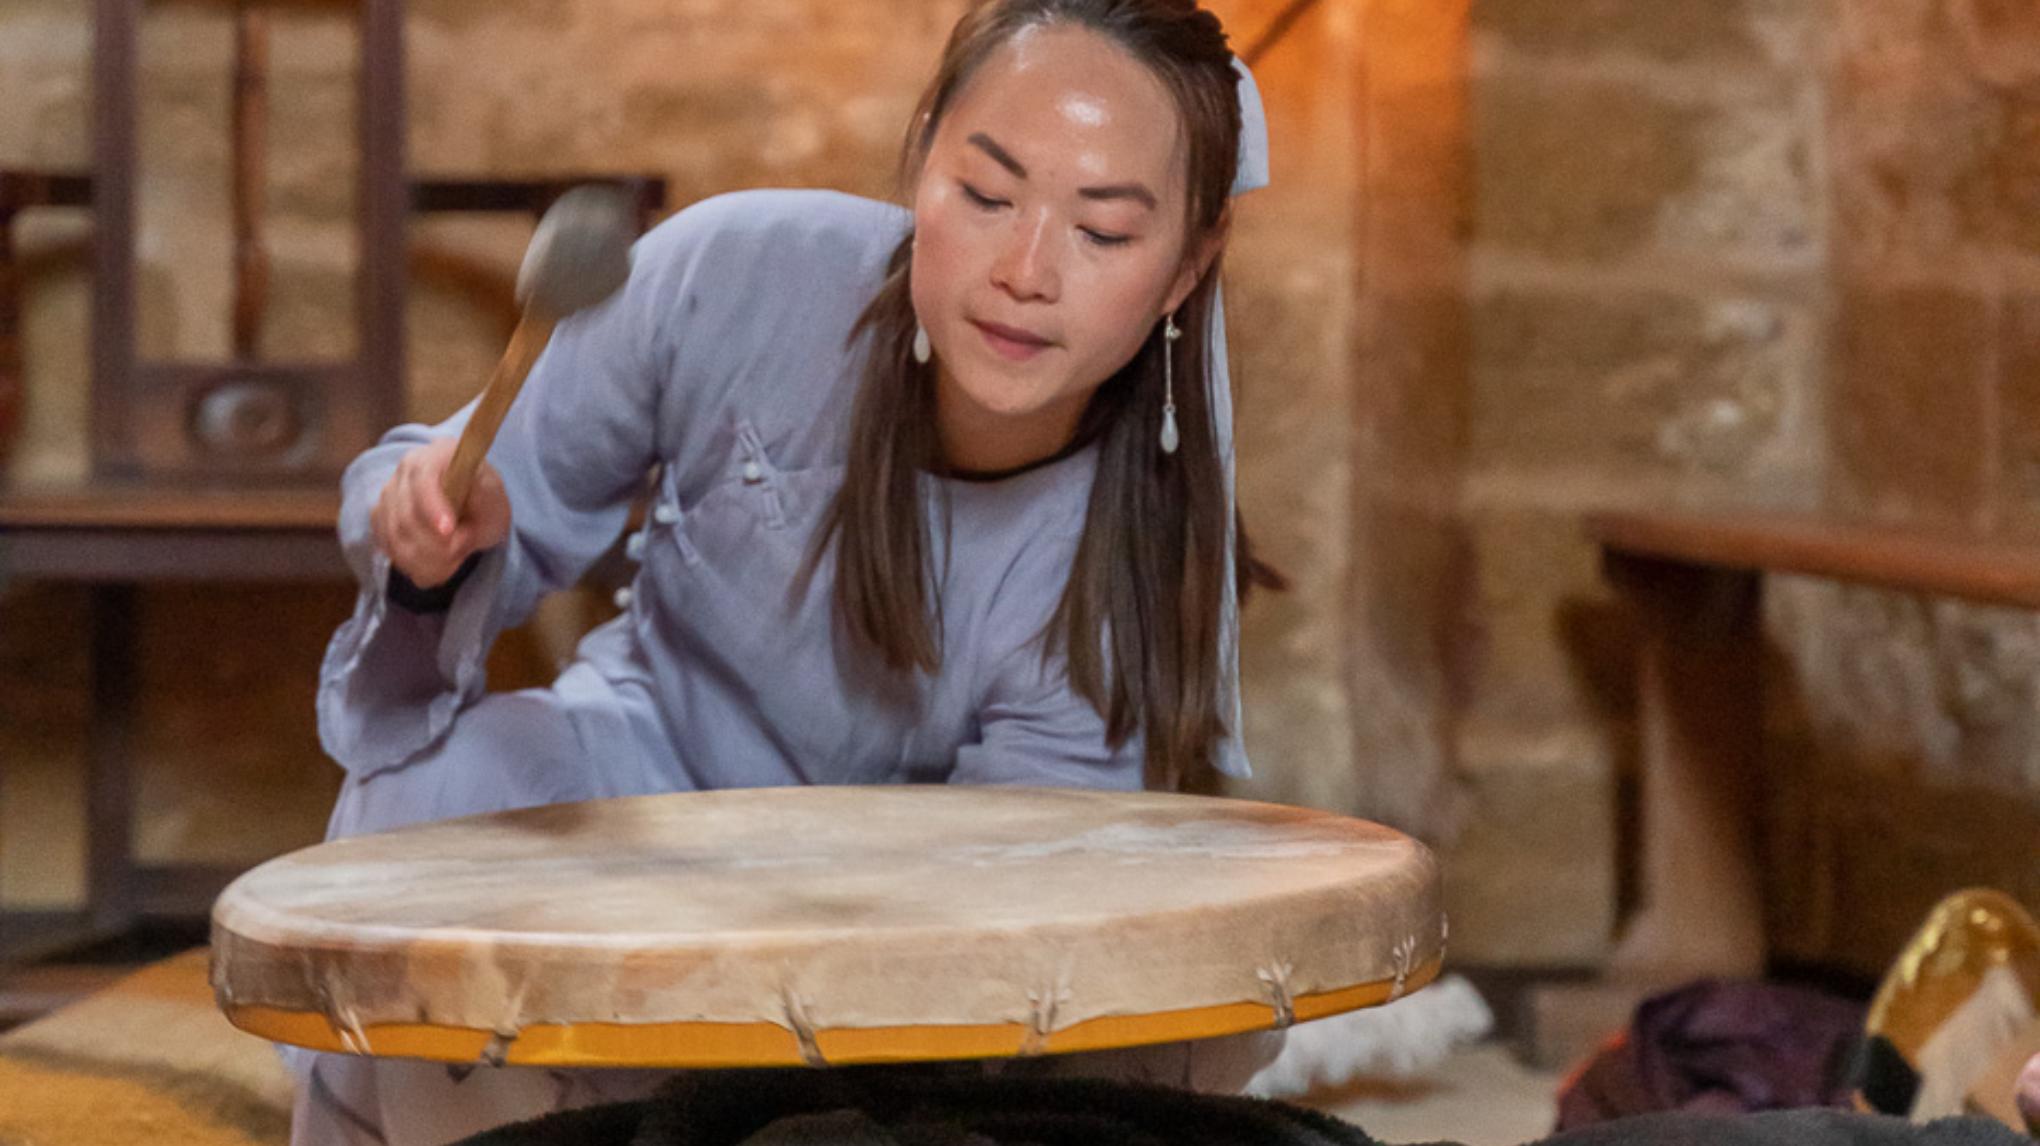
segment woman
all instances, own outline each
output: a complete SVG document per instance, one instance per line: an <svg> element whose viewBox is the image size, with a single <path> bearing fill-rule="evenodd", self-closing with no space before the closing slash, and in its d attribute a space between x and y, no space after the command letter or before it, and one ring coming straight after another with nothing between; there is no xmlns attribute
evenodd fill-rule
<svg viewBox="0 0 2040 1146"><path fill-rule="evenodd" d="M460 422L397 429L348 470L340 533L366 590L329 652L319 699L322 738L348 774L330 829L334 837L539 803L714 787L927 781L1120 788L1193 783L1214 769L1240 775L1234 673L1236 590L1255 566L1234 550L1228 398L1216 293L1232 190L1264 181L1257 105L1216 19L1187 0L993 0L962 19L910 129L902 168L912 210L824 192L746 192L697 203L645 237L619 295L561 326L508 420L463 516L437 492ZM442 1140L515 1118L642 1090L648 1078L614 1072L471 1071L301 1055L297 1141ZM552 688L484 697L483 654L545 591L570 584L624 526L630 500L657 465L651 523L630 545L643 563L624 615L592 633ZM1222 1081L1183 1060L1189 1081Z"/></svg>

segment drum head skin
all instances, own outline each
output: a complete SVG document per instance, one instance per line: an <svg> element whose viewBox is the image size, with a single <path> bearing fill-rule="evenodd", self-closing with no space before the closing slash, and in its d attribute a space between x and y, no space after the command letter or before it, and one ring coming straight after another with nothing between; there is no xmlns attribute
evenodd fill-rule
<svg viewBox="0 0 2040 1146"><path fill-rule="evenodd" d="M1396 999L1438 974L1446 937L1435 858L1418 842L1377 824L1295 807L1167 794L920 786L735 790L607 800L453 820L323 844L266 863L230 885L214 908L212 981L221 1007L237 1026L267 1038L322 1050L462 1062L673 1067L842 1063L996 1057L1130 1046L1270 1028Z"/></svg>

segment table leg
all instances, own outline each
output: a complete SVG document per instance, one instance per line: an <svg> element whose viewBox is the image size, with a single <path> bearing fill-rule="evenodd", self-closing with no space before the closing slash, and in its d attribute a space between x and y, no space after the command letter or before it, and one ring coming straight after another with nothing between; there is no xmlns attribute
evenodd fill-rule
<svg viewBox="0 0 2040 1146"><path fill-rule="evenodd" d="M12 229L14 212L0 206L0 458L7 454L17 433L23 402L23 351L21 339L22 307L21 274L15 255Z"/></svg>
<svg viewBox="0 0 2040 1146"><path fill-rule="evenodd" d="M1608 968L1614 977L1640 982L1673 983L1706 976L1750 977L1762 974L1767 956L1757 842L1762 727L1760 577L1756 573L1616 556L1608 559L1609 578L1637 608L1642 624L1638 717L1642 746L1640 907L1620 938Z"/></svg>
<svg viewBox="0 0 2040 1146"><path fill-rule="evenodd" d="M1767 956L1756 832L1762 721L1760 579L1756 574L1609 554L1608 576L1639 617L1638 714L1641 767L1637 854L1622 861L1637 864L1640 903L1623 927L1600 977L1585 983L1545 983L1528 991L1522 1051L1533 1063L1548 1069L1567 1069L1600 1047L1610 1033L1628 1025L1639 1002L1667 988L1704 977L1745 978L1762 974Z"/></svg>
<svg viewBox="0 0 2040 1146"><path fill-rule="evenodd" d="M139 915L132 849L131 732L137 689L134 640L135 588L129 584L101 584L92 587L89 610L91 701L86 749L87 901L85 912L0 911L0 970L39 961L130 930Z"/></svg>
<svg viewBox="0 0 2040 1146"><path fill-rule="evenodd" d="M134 628L136 590L128 584L99 584L91 589L91 724L87 732L88 902L93 927L103 931L124 931L134 923L137 915L132 858L132 730L137 687Z"/></svg>

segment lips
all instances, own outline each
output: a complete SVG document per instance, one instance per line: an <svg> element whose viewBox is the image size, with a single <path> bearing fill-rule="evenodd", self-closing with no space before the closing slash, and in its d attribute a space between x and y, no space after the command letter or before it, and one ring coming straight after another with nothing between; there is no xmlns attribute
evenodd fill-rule
<svg viewBox="0 0 2040 1146"><path fill-rule="evenodd" d="M990 347L1004 357L1014 360L1023 360L1032 357L1052 345L1052 341L1026 330L988 321L971 320Z"/></svg>

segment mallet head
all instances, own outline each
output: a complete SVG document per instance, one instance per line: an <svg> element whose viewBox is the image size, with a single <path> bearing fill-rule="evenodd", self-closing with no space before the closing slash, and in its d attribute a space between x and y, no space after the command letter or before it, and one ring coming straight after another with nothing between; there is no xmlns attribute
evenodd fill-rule
<svg viewBox="0 0 2040 1146"><path fill-rule="evenodd" d="M630 270L630 248L636 234L634 205L628 193L611 186L589 185L572 188L560 197L541 218L520 268L515 296L527 309L557 320L600 302L622 286Z"/></svg>

